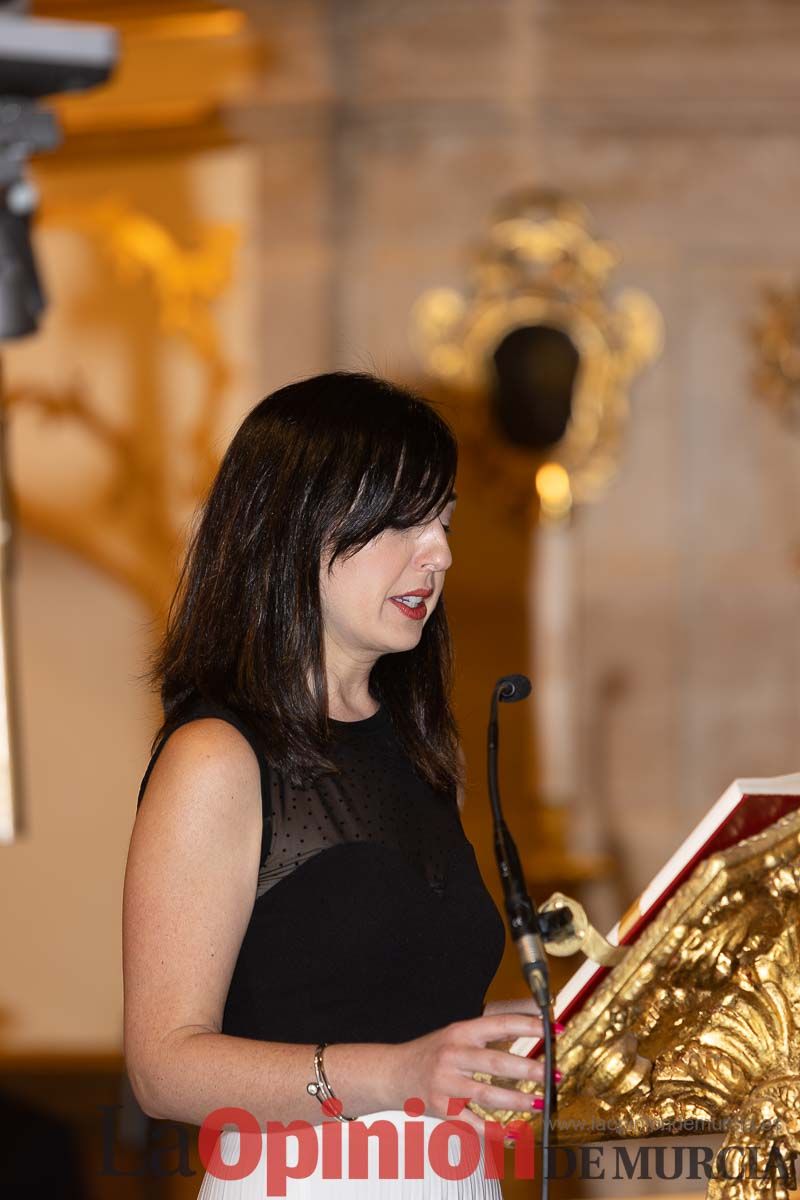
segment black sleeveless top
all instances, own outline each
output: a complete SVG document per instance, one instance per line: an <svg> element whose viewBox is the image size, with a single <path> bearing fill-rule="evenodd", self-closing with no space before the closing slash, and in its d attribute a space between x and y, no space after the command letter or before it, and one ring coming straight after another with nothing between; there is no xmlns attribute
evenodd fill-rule
<svg viewBox="0 0 800 1200"><path fill-rule="evenodd" d="M455 797L438 794L416 773L383 706L368 718L353 722L332 721L331 757L343 774L322 776L307 790L292 787L269 765L258 738L237 713L220 705L197 699L171 724L155 749L140 787L137 809L154 763L171 732L189 720L216 716L234 725L250 742L261 768L263 825L262 850L254 904L232 977L223 1015L222 1032L235 1036L296 1043L339 1042L398 1042L413 1039L456 1020L481 1016L485 993L499 965L505 946L505 924L482 879L473 848L463 830Z"/></svg>

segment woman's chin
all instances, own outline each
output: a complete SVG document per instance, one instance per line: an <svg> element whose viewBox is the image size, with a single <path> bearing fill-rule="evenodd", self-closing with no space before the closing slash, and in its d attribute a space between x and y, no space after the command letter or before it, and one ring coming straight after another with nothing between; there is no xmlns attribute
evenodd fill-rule
<svg viewBox="0 0 800 1200"><path fill-rule="evenodd" d="M406 618L404 626L398 626L393 623L392 628L385 636L385 640L392 644L386 651L406 649L417 644L424 626L424 622L413 622Z"/></svg>

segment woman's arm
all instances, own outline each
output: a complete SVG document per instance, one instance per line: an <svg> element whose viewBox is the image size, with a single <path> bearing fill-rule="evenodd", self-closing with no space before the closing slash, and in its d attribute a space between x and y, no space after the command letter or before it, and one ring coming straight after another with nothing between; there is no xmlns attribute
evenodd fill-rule
<svg viewBox="0 0 800 1200"><path fill-rule="evenodd" d="M170 736L155 764L139 808L130 843L123 900L124 1051L130 1081L139 1104L150 1116L200 1124L217 1108L231 1105L246 1108L258 1121L302 1118L316 1124L325 1118L319 1102L305 1090L313 1074L313 1045L267 1042L224 1035L219 1031L229 984L255 898L262 830L259 763L246 739L227 722L211 718L185 724ZM393 1107L397 1099L391 1090L395 1045L371 1044L336 1045L326 1052L326 1071L348 1114Z"/></svg>

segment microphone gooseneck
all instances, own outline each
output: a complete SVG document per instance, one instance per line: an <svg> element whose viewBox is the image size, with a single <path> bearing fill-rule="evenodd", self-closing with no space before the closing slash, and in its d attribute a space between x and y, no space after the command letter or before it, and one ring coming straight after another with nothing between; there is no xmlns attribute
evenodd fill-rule
<svg viewBox="0 0 800 1200"><path fill-rule="evenodd" d="M515 702L526 698L532 690L531 681L524 675L515 674L502 677L495 685L492 695L487 742L488 785L494 823L494 845L511 935L516 946L525 980L540 1010L544 1027L545 1089L542 1134L542 1161L540 1197L547 1200L549 1176L549 1150L551 1118L555 1105L553 1035L549 974L542 938L542 926L537 908L528 893L517 848L504 820L500 804L497 766L499 737L498 726L498 701Z"/></svg>
<svg viewBox="0 0 800 1200"><path fill-rule="evenodd" d="M532 690L530 679L521 675L509 675L498 680L493 693L488 735L488 783L494 823L494 845L512 937L517 947L524 976L540 1008L544 1012L550 1003L548 969L542 939L539 915L528 893L516 845L505 822L500 805L497 764L499 736L497 710L498 701L513 702L526 698Z"/></svg>

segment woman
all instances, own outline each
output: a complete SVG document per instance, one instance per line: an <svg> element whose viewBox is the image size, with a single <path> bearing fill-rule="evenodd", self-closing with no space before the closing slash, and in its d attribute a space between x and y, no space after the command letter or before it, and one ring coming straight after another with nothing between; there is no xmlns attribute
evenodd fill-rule
<svg viewBox="0 0 800 1200"><path fill-rule="evenodd" d="M450 706L451 650L441 588L452 559L447 533L455 504L456 442L449 427L426 401L371 375L337 372L293 383L268 396L247 415L225 455L196 527L149 679L159 687L165 713L140 790L124 885L125 1057L136 1097L147 1114L224 1130L201 1187L200 1198L327 1195L501 1197L498 1179L487 1177L483 1123L463 1103L471 1098L491 1108L530 1109L529 1094L473 1080L474 1071L514 1080L542 1078L542 1066L486 1044L542 1031L531 1000L482 1005L503 954L505 930L460 823L461 771L457 732ZM369 1137L369 1161L358 1163L349 1119L368 1126L378 1117L393 1127L401 1165L382 1169ZM462 1121L462 1152L480 1151L480 1160L465 1178L449 1178L462 1155L454 1138L442 1168L439 1129L448 1117ZM423 1167L404 1172L403 1136L414 1123L431 1139ZM320 1152L336 1134L346 1146L341 1170ZM280 1160L292 1138L280 1133L298 1120L296 1168ZM241 1153L245 1179L221 1179ZM241 1123L224 1108L245 1109L253 1124Z"/></svg>

